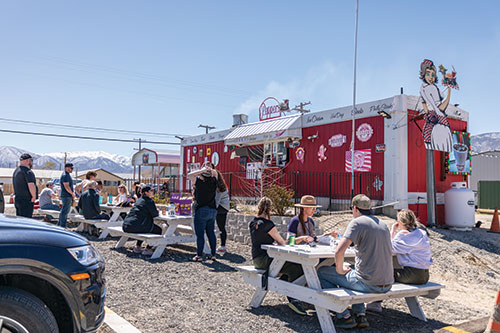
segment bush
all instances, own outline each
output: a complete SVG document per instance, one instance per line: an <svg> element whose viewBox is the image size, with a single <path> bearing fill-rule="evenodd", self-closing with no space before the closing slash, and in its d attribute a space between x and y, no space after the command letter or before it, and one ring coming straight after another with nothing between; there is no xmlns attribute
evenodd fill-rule
<svg viewBox="0 0 500 333"><path fill-rule="evenodd" d="M293 204L292 198L294 197L294 191L282 186L276 185L271 185L266 189L264 194L272 200L273 206L273 212L277 215L284 215L287 208L292 206Z"/></svg>
<svg viewBox="0 0 500 333"><path fill-rule="evenodd" d="M153 202L154 200L155 204L168 204L169 202L169 198L165 197L162 198L158 193L155 193L153 197Z"/></svg>

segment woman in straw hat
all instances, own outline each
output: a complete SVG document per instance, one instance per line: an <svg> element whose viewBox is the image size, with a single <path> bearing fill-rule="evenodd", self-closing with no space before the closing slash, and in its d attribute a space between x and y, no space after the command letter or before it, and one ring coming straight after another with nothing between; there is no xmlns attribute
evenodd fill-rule
<svg viewBox="0 0 500 333"><path fill-rule="evenodd" d="M295 240L296 244L303 242L310 243L316 240L315 224L312 218L315 212L317 207L321 207L316 203L315 197L311 195L303 195L300 202L301 203L293 205L300 208L299 214L291 219L288 225L288 233L296 235ZM324 235L330 235L336 238L337 234L334 230L333 232L329 233L325 233Z"/></svg>

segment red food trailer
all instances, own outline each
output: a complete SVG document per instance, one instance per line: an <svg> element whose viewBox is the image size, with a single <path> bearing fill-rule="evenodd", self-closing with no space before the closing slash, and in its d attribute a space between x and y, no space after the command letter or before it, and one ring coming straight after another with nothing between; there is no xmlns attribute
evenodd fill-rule
<svg viewBox="0 0 500 333"><path fill-rule="evenodd" d="M232 197L256 199L268 184L279 184L294 190L296 197L306 194L316 195L324 209L339 209L349 205L351 182L351 168L354 167L354 193L364 193L380 205L385 205L384 212L393 216L398 209L409 208L416 212L423 223L427 222L426 187L426 151L422 136L424 121L417 110L423 110L419 97L401 94L389 98L356 105L354 113L351 106L316 112L283 116L252 123L243 123L226 130L184 138L181 145L181 167L182 185L185 190L191 187L185 176L190 171L199 167L207 160L211 161L224 176ZM437 199L437 213L438 223L444 223L444 192L449 189L451 182L468 181L467 174L452 174L447 169L448 153L435 151L435 172ZM468 132L468 112L450 104L447 110L451 131ZM351 155L352 119L353 112L355 118L354 159ZM235 119L241 120L236 114Z"/></svg>

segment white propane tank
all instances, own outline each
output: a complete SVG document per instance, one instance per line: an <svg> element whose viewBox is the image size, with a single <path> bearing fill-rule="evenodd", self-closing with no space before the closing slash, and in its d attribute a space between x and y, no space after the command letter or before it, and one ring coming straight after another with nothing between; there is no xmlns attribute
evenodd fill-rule
<svg viewBox="0 0 500 333"><path fill-rule="evenodd" d="M444 195L445 205L445 223L451 229L463 231L471 230L474 225L475 213L475 204L473 190L468 189L465 182L453 182L451 185L451 189L447 190Z"/></svg>

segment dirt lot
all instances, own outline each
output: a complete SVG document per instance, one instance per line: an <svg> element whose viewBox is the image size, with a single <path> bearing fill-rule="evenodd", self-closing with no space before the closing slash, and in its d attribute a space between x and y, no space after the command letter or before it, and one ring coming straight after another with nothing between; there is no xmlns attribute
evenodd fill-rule
<svg viewBox="0 0 500 333"><path fill-rule="evenodd" d="M93 243L101 252L106 259L108 288L107 305L144 332L321 332L316 317L301 317L296 315L287 307L283 296L270 292L259 309L253 309L247 306L254 290L243 282L235 266L250 264L250 247L232 242L228 244L230 252L217 262L194 263L189 261L196 249L191 246L168 247L161 258L151 261L131 251L132 242L128 243L126 249L118 250L113 249L116 239L98 241L92 238ZM409 332L429 332L442 327L468 320L488 316L492 309L494 296L500 288L500 234L487 233L488 223L470 232L461 232L442 229L431 229L430 233L434 262L431 271L431 280L445 284L446 288L437 300L421 299L421 304L428 318L427 324L410 316L404 300L385 301L383 314L369 314L370 328L362 331ZM342 232L350 219L348 215L333 215L318 218L323 228L327 229L334 227ZM386 217L381 217L389 226L395 221ZM477 218L484 220L491 220L491 216Z"/></svg>

